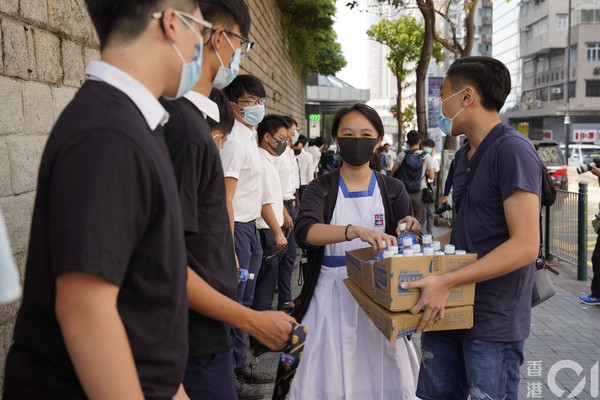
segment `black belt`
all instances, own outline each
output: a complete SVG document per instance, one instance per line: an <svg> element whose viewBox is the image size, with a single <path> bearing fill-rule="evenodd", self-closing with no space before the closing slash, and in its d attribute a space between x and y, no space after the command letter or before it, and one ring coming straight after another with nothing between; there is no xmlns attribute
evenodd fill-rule
<svg viewBox="0 0 600 400"><path fill-rule="evenodd" d="M284 205L293 206L294 199L290 200L284 200L283 203Z"/></svg>

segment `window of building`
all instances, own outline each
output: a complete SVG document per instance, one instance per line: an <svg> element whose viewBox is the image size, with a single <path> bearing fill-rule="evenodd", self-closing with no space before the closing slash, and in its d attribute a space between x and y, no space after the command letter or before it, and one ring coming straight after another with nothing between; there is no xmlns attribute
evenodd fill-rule
<svg viewBox="0 0 600 400"><path fill-rule="evenodd" d="M525 77L528 77L534 75L534 61L532 60L528 60L523 63L523 72Z"/></svg>
<svg viewBox="0 0 600 400"><path fill-rule="evenodd" d="M577 45L572 45L570 49L570 62L572 65L576 63L577 59Z"/></svg>
<svg viewBox="0 0 600 400"><path fill-rule="evenodd" d="M586 97L600 97L600 80L587 80L586 83Z"/></svg>
<svg viewBox="0 0 600 400"><path fill-rule="evenodd" d="M573 98L576 97L576 82L574 81L570 81L569 84L569 98Z"/></svg>
<svg viewBox="0 0 600 400"><path fill-rule="evenodd" d="M531 36L534 37L540 36L548 32L548 18L544 17L531 25Z"/></svg>
<svg viewBox="0 0 600 400"><path fill-rule="evenodd" d="M587 7L578 9L576 14L578 18L578 23L585 24L600 24L600 7L595 7L592 5L585 5L581 7Z"/></svg>
<svg viewBox="0 0 600 400"><path fill-rule="evenodd" d="M537 73L539 74L543 72L545 72L549 70L549 60L547 56L540 56L537 61Z"/></svg>
<svg viewBox="0 0 600 400"><path fill-rule="evenodd" d="M587 46L587 60L591 62L593 62L600 61L600 43L588 43Z"/></svg>
<svg viewBox="0 0 600 400"><path fill-rule="evenodd" d="M560 31L564 31L568 29L568 14L557 14L557 30Z"/></svg>
<svg viewBox="0 0 600 400"><path fill-rule="evenodd" d="M561 68L563 67L564 55L564 51L560 50L561 51L556 51L550 54L550 69L556 69Z"/></svg>
<svg viewBox="0 0 600 400"><path fill-rule="evenodd" d="M555 85L550 87L550 100L562 100L563 98L563 85Z"/></svg>
<svg viewBox="0 0 600 400"><path fill-rule="evenodd" d="M548 87L542 87L544 88L540 88L536 89L536 100L545 101L549 100L548 99Z"/></svg>

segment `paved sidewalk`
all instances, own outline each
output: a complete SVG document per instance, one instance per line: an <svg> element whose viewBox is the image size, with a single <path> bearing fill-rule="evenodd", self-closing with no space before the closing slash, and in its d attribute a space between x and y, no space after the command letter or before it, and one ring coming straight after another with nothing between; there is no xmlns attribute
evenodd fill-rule
<svg viewBox="0 0 600 400"><path fill-rule="evenodd" d="M578 296L589 291L589 281L584 282L578 281L576 267L565 263L558 262L556 268L560 272L559 276L551 275L556 289L556 296L533 309L532 314L531 337L525 342L525 351L524 362L521 368L521 381L519 391L519 398L559 399L563 398L590 399L600 398L600 307L588 306L579 301ZM267 353L261 356L257 369L276 373L278 361L278 353ZM264 400L272 397L273 385L263 385L265 392ZM298 294L300 289L297 285L297 268L293 278L293 290ZM435 236L442 235L444 228L436 228ZM592 273L590 268L588 275L591 279Z"/></svg>

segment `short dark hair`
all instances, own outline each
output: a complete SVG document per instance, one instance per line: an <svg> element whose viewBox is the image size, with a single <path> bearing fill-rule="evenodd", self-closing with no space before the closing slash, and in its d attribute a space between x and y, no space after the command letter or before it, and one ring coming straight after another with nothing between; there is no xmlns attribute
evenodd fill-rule
<svg viewBox="0 0 600 400"><path fill-rule="evenodd" d="M511 82L510 73L505 65L501 62L491 57L476 56L473 56L456 59L447 71L447 76L454 91L462 87L466 84L474 85L481 99L482 107L487 110L496 110L498 113L502 108L507 97L511 89Z"/></svg>
<svg viewBox="0 0 600 400"><path fill-rule="evenodd" d="M214 24L219 23L231 30L234 25L238 25L242 36L246 38L248 37L251 25L251 19L248 7L245 0L221 0L217 1L213 0L197 0L204 18L208 21Z"/></svg>
<svg viewBox="0 0 600 400"><path fill-rule="evenodd" d="M319 147L325 144L325 141L323 137L319 136L314 139L314 145L317 147Z"/></svg>
<svg viewBox="0 0 600 400"><path fill-rule="evenodd" d="M180 11L191 13L198 7L198 0L86 0L87 8L92 21L94 25L100 41L100 48L104 49L108 41L111 37L118 36L128 39L132 39L141 34L151 21L151 13L161 11L168 6L170 6Z"/></svg>
<svg viewBox="0 0 600 400"><path fill-rule="evenodd" d="M407 133L407 142L409 146L413 146L418 144L421 139L421 136L419 132L415 130L412 130Z"/></svg>
<svg viewBox="0 0 600 400"><path fill-rule="evenodd" d="M431 139L427 139L422 142L423 147L429 147L434 148L435 146L435 142Z"/></svg>
<svg viewBox="0 0 600 400"><path fill-rule="evenodd" d="M377 132L379 137L384 137L384 129L382 121L378 113L371 107L362 103L358 103L352 106L340 109L336 114L333 121L332 128L332 134L333 138L337 137L339 126L342 118L351 112L358 112L362 114L373 126Z"/></svg>
<svg viewBox="0 0 600 400"><path fill-rule="evenodd" d="M290 126L290 127L293 125L299 126L298 125L297 121L293 117L288 115L284 115L283 117L287 122Z"/></svg>
<svg viewBox="0 0 600 400"><path fill-rule="evenodd" d="M209 98L217 104L219 111L220 121L218 122L207 116L207 122L211 129L212 130L218 130L226 134L229 134L234 124L235 119L233 111L230 103L228 99L222 91L215 88L213 88L210 93Z"/></svg>
<svg viewBox="0 0 600 400"><path fill-rule="evenodd" d="M308 140L306 136L304 135L299 135L298 139L296 143L300 143L304 146L302 147L306 147L306 145L308 142Z"/></svg>
<svg viewBox="0 0 600 400"><path fill-rule="evenodd" d="M266 133L273 135L281 128L289 129L289 125L283 117L279 115L272 115L266 115L256 128L257 132L257 138L259 143L262 141Z"/></svg>
<svg viewBox="0 0 600 400"><path fill-rule="evenodd" d="M230 101L234 102L241 98L245 93L262 98L266 97L266 92L262 82L257 77L247 74L243 74L237 76L230 84L223 89L224 92Z"/></svg>

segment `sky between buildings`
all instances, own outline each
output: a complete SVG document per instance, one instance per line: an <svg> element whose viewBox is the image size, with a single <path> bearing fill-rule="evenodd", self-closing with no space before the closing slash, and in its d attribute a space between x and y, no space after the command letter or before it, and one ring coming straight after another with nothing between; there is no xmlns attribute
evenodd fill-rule
<svg viewBox="0 0 600 400"><path fill-rule="evenodd" d="M368 37L366 33L369 27L368 14L365 12L366 8L367 0L359 0L359 10L364 11L361 12L356 9L350 10L346 5L349 0L337 0L336 6L337 10L334 28L337 34L338 42L342 45L342 50L347 61L347 66L335 75L355 87L361 89L369 89L368 55Z"/></svg>

